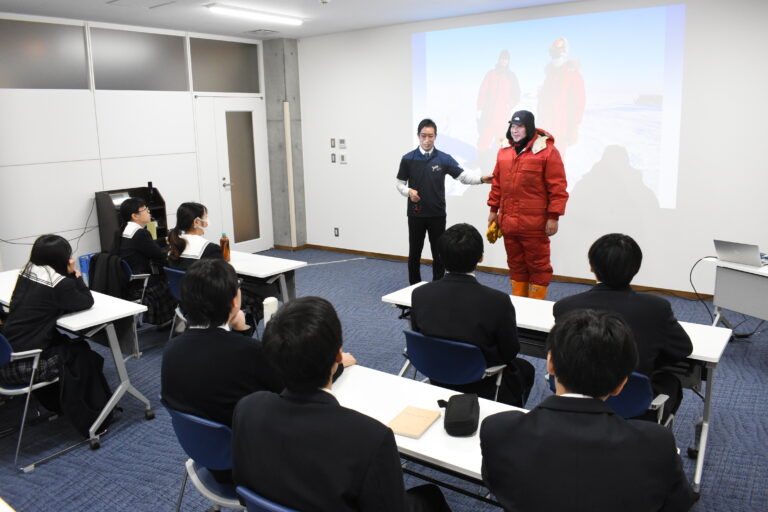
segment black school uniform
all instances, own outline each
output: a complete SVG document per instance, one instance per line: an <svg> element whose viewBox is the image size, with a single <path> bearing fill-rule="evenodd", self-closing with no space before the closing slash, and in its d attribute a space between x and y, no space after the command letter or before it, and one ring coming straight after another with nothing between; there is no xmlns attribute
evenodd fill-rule
<svg viewBox="0 0 768 512"><path fill-rule="evenodd" d="M161 271L165 258L164 252L152 238L148 231L135 222L128 222L122 233L120 244L119 254L129 265L134 274L151 274L142 300L148 309L143 318L145 322L157 325L164 324L172 318L177 303L170 291L165 277ZM131 300L139 299L142 293L143 281L139 280L130 282L128 293Z"/></svg>

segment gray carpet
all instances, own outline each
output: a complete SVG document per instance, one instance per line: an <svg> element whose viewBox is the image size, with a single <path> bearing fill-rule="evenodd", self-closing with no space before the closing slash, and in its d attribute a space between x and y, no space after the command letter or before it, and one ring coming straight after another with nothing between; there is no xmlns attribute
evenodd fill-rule
<svg viewBox="0 0 768 512"><path fill-rule="evenodd" d="M144 357L126 363L134 385L152 401L158 418L146 422L139 402L127 396L119 403L124 411L102 441L102 448L91 452L86 444L37 468L32 474L16 474L12 468L15 434L0 439L0 496L19 511L69 511L92 510L137 511L173 510L183 472L184 455L177 442L167 413L159 403L159 368L166 332L149 331L140 336ZM713 404L713 418L705 466L701 499L693 511L768 510L768 381L768 332L761 332L750 338L730 342L718 371ZM339 312L344 328L345 349L355 354L362 365L396 374L402 363L404 320L397 320L397 310L381 302L381 296L407 285L406 264L314 250L295 252L272 250L263 254L308 261L311 265L297 271L297 295L320 295L330 300ZM23 455L27 461L55 451L79 440L64 419L34 425L26 431ZM702 414L703 402L688 390L672 429L684 454L693 437L693 421ZM710 315L701 302L670 298L674 311L680 320L711 324ZM499 510L451 492L445 492L454 512ZM16 424L19 417L18 399L0 406L0 425ZM188 484L182 510L206 510L207 502ZM582 291L586 286L556 283L550 287L548 298L553 300ZM759 321L734 313L727 314L740 332L753 332ZM478 279L485 284L508 292L508 280L503 276L478 273ZM527 406L532 407L549 394L542 379L537 378ZM116 381L110 356L102 349L109 382ZM686 473L692 478L694 463L683 456ZM532 359L538 373L544 373L543 361ZM418 485L419 481L408 476L406 486ZM424 267L423 276L431 276L431 269Z"/></svg>

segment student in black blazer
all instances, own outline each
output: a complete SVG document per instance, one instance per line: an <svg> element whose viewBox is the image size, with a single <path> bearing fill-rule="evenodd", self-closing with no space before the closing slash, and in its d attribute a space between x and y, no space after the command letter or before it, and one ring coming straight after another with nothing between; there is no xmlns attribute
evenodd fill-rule
<svg viewBox="0 0 768 512"><path fill-rule="evenodd" d="M289 301L268 323L264 336L264 352L284 379L287 389L278 395L259 391L241 400L235 410L233 425L233 473L236 484L245 486L268 499L287 507L307 512L340 512L363 511L401 512L408 509L398 454L393 433L388 427L365 415L341 406L333 395L331 377L343 361L341 324L332 305L320 297L305 297ZM437 507L418 510L448 510L438 489L426 486L438 499Z"/></svg>
<svg viewBox="0 0 768 512"><path fill-rule="evenodd" d="M526 401L533 382L534 368L528 361L516 357L519 351L515 312L509 295L481 284L474 278L474 270L483 257L483 242L480 233L470 224L456 224L444 232L439 241L439 249L448 272L444 278L416 288L412 295L411 322L412 328L429 336L469 343L478 346L484 354L488 366L506 364L499 393L499 401L522 407ZM493 398L495 389L495 378L490 378L469 385L449 386L436 382L431 383L460 391L477 393L487 398Z"/></svg>
<svg viewBox="0 0 768 512"><path fill-rule="evenodd" d="M694 501L694 494L683 471L672 432L659 424L636 420L624 420L603 403L607 397L620 392L637 362L637 353L630 329L618 315L602 311L579 310L560 318L548 338L547 370L555 376L557 392L528 413L513 411L500 413L486 418L481 425L480 438L483 457L482 471L485 482L506 511L547 511L566 510L570 512L615 511L628 512L668 511L673 512L689 510Z"/></svg>
<svg viewBox="0 0 768 512"><path fill-rule="evenodd" d="M233 411L239 399L255 391L281 392L283 388L283 381L266 361L260 343L251 337L254 329L247 324L240 308L240 293L238 279L232 266L220 259L203 259L192 265L181 281L182 304L188 323L188 328L185 333L169 341L164 350L161 369L161 397L164 404L171 408L231 426ZM231 472L226 471L213 473L219 481L231 481Z"/></svg>
<svg viewBox="0 0 768 512"><path fill-rule="evenodd" d="M666 366L682 361L692 352L692 346L690 338L676 319L668 301L660 297L648 294L638 293L631 289L630 282L639 270L642 260L642 250L631 237L621 234L606 234L593 243L588 254L591 270L595 273L598 283L591 290L561 299L554 306L553 312L556 321L568 312L578 309L593 309L611 311L620 314L631 328L638 348L639 362L636 371L651 377L654 392L667 394L671 398L664 413L674 413L678 408L682 399L682 386L676 376L661 369Z"/></svg>

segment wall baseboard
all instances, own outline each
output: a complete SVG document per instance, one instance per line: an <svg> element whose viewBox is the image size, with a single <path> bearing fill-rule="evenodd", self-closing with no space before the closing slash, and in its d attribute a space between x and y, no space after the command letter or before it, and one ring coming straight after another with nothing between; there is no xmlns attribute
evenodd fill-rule
<svg viewBox="0 0 768 512"><path fill-rule="evenodd" d="M373 258L404 262L407 262L408 258L404 256L373 252L317 245L313 244L305 244L295 247L279 245L274 246L276 249L285 250L293 252L305 249L314 249L363 256ZM633 290L661 295L667 295L692 300L700 300L713 301L713 296L709 294L699 294L698 296L693 292L636 285L632 285ZM593 279L590 279L558 275L554 275L553 280L559 282L593 285L597 282ZM481 265L476 268L484 272L503 275L509 274L507 268L490 267ZM431 259L422 258L420 263L427 264L431 264Z"/></svg>

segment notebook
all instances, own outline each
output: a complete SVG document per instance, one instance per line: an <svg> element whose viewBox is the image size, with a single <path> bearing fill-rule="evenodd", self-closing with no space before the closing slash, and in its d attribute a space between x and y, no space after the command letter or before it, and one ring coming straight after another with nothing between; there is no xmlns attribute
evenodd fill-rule
<svg viewBox="0 0 768 512"><path fill-rule="evenodd" d="M416 439L420 438L423 434L441 415L441 411L437 410L429 410L408 406L386 425L396 434Z"/></svg>

